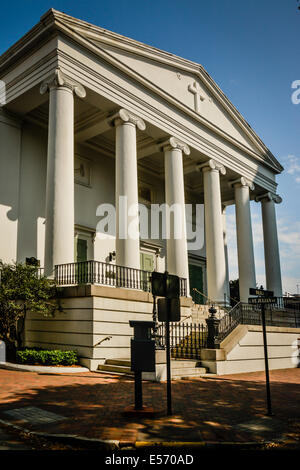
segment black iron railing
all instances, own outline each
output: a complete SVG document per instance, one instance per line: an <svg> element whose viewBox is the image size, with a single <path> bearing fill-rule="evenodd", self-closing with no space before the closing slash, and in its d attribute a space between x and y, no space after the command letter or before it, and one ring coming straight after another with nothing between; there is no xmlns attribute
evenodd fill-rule
<svg viewBox="0 0 300 470"><path fill-rule="evenodd" d="M207 347L207 329L206 325L194 323L170 323L170 334L171 358L200 359L201 349ZM158 335L158 342L161 346L165 346L165 323L158 325L157 337Z"/></svg>
<svg viewBox="0 0 300 470"><path fill-rule="evenodd" d="M261 307L256 305L239 302L220 320L218 331L218 342L222 341L238 324L255 325L261 325ZM298 304L291 304L285 300L288 298L278 298L277 304L271 305L273 304L267 305L265 311L266 325L269 326L287 327L294 328L300 328L300 310Z"/></svg>
<svg viewBox="0 0 300 470"><path fill-rule="evenodd" d="M143 270L90 260L82 262L64 264L55 266L54 275L56 281L59 286L63 286L81 284L95 284L142 290L147 292L151 292L151 272ZM180 278L180 296L187 296L187 280L183 278Z"/></svg>

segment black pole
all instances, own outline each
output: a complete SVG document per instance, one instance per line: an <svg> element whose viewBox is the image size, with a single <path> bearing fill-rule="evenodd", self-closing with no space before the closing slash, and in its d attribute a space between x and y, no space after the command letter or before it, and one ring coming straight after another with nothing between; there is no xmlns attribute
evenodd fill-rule
<svg viewBox="0 0 300 470"><path fill-rule="evenodd" d="M142 372L140 371L135 371L135 410L142 410L143 406L142 389Z"/></svg>
<svg viewBox="0 0 300 470"><path fill-rule="evenodd" d="M171 370L170 349L170 324L169 320L170 306L170 301L171 300L167 299L167 318L168 318L166 322L166 352L167 380L167 415L172 415L172 410L171 391Z"/></svg>
<svg viewBox="0 0 300 470"><path fill-rule="evenodd" d="M265 305L261 304L262 326L263 333L264 353L265 366L266 384L267 406L267 415L270 416L272 415L271 398L270 388L269 371L268 359L267 342L266 328L265 317Z"/></svg>

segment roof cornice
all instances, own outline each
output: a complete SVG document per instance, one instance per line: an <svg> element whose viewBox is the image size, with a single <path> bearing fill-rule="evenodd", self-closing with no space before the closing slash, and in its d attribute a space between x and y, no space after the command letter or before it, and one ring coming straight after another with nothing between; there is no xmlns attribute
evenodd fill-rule
<svg viewBox="0 0 300 470"><path fill-rule="evenodd" d="M93 50L94 54L98 48L100 54L104 54L112 59L112 56L108 52L101 48L101 42L151 59L169 66L176 67L180 70L194 74L203 82L213 96L217 99L232 118L243 130L248 137L256 146L270 161L264 163L271 167L273 171L279 173L284 169L247 122L206 71L203 66L194 62L118 34L75 18L53 9L49 9L40 19L40 22L36 25L18 41L0 56L0 73L10 67L21 58L37 44L39 44L50 36L60 32L76 41L76 38L83 45ZM137 80L140 81L140 76L136 73ZM96 41L100 44L98 46L92 41Z"/></svg>

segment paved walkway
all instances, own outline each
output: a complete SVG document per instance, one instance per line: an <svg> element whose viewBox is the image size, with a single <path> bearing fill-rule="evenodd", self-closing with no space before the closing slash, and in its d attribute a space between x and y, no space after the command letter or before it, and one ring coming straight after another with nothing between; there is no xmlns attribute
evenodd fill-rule
<svg viewBox="0 0 300 470"><path fill-rule="evenodd" d="M134 402L134 382L129 378L99 373L65 374L51 375L0 369L0 420L8 421L29 430L54 434L68 434L103 440L115 440L124 445L135 445L145 441L150 442L237 442L241 443L266 441L299 443L300 433L300 369L270 371L272 400L274 416L266 417L265 388L265 373L253 373L219 377L173 381L172 386L173 408L174 415L170 417L166 416L166 383L143 382L144 404L162 412L161 416L152 419L125 417L122 411ZM0 441L5 442L5 437L0 437Z"/></svg>

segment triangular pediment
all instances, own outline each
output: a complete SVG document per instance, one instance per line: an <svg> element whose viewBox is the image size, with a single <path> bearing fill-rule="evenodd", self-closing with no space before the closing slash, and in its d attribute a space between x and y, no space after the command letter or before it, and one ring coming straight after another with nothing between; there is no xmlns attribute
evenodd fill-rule
<svg viewBox="0 0 300 470"><path fill-rule="evenodd" d="M55 10L51 10L41 18L45 21L51 17L58 26L63 25L65 33L69 29L72 34L84 39L98 49L100 56L111 59L116 67L120 67L123 72L127 70L129 75L158 93L171 103L195 118L215 132L246 149L270 166L277 172L282 171L282 167L272 154L245 120L223 93L201 65L160 50L69 16Z"/></svg>

